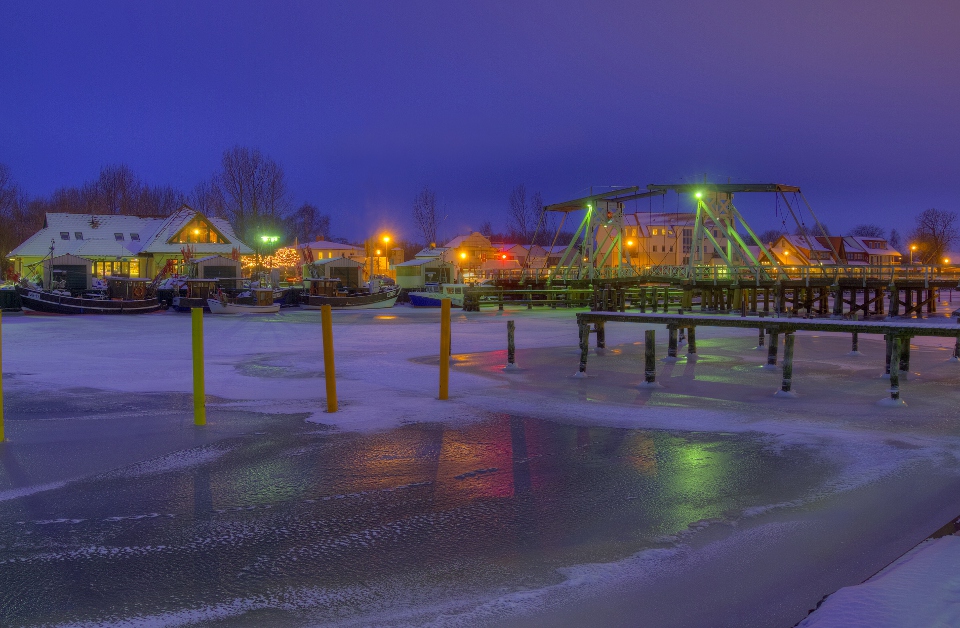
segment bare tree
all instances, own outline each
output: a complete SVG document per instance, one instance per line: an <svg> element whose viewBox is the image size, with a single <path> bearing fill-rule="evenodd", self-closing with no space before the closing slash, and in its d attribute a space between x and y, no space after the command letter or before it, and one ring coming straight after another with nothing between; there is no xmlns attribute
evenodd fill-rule
<svg viewBox="0 0 960 628"><path fill-rule="evenodd" d="M330 229L331 219L329 215L321 213L318 207L308 203L303 203L291 216L289 222L290 234L301 242L307 242L316 237L323 240L327 240L331 237Z"/></svg>
<svg viewBox="0 0 960 628"><path fill-rule="evenodd" d="M249 242L260 236L263 230L280 230L290 208L284 171L278 163L265 156L258 149L236 146L223 152L220 172L214 175L210 185L217 213L227 218L240 237Z"/></svg>
<svg viewBox="0 0 960 628"><path fill-rule="evenodd" d="M888 238L888 246L893 249L903 253L903 246L902 239L897 229L891 229Z"/></svg>
<svg viewBox="0 0 960 628"><path fill-rule="evenodd" d="M829 236L831 233L829 227L824 223L820 223L823 229L823 233L821 230L816 224L810 226L803 224L798 224L793 235L807 237L816 237L825 235Z"/></svg>
<svg viewBox="0 0 960 628"><path fill-rule="evenodd" d="M539 192L535 193L532 198L528 200L525 184L519 184L511 192L509 198L508 228L513 238L523 243L531 243L534 236L543 206Z"/></svg>
<svg viewBox="0 0 960 628"><path fill-rule="evenodd" d="M436 206L436 198L435 194L427 185L414 198L412 213L417 228L426 245L429 246L436 243L438 229L440 221Z"/></svg>
<svg viewBox="0 0 960 628"><path fill-rule="evenodd" d="M766 246L771 244L778 240L785 232L781 229L768 229L758 234L758 239ZM749 242L750 238L748 236L745 240Z"/></svg>
<svg viewBox="0 0 960 628"><path fill-rule="evenodd" d="M911 240L917 247L920 262L926 264L936 264L942 259L944 254L960 237L960 230L957 225L957 216L955 212L931 208L920 213L916 219L916 226L911 235Z"/></svg>
<svg viewBox="0 0 960 628"><path fill-rule="evenodd" d="M874 224L858 224L849 233L853 236L875 238L884 238L886 231L881 227Z"/></svg>

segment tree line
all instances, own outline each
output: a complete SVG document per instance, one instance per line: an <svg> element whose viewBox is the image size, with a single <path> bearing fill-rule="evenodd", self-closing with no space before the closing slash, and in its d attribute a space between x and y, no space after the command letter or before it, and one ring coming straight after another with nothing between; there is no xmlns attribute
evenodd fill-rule
<svg viewBox="0 0 960 628"><path fill-rule="evenodd" d="M31 197L14 179L8 166L0 163L0 252L6 254L43 227L45 213L123 214L150 217L168 217L186 204L204 214L228 220L236 233L244 242L253 242L262 234L279 235L283 241L331 239L331 218L315 205L305 202L295 207L288 189L283 166L256 149L236 146L223 152L219 169L188 192L168 186L153 186L146 184L126 165L104 166L96 178L77 187L62 187L45 197Z"/></svg>
<svg viewBox="0 0 960 628"><path fill-rule="evenodd" d="M942 263L946 255L960 240L960 226L956 212L934 208L930 208L919 213L912 228L905 239L895 227L887 231L884 227L871 223L862 223L857 225L846 235L860 237L884 239L889 247L901 253L905 260L910 260L912 250L914 263L936 265ZM758 239L769 246L783 235L788 235L788 231L781 229L771 229L758 234ZM823 235L819 228L799 225L793 230L793 235L811 237ZM822 225L827 236L832 235L827 225ZM744 239L750 240L747 234Z"/></svg>

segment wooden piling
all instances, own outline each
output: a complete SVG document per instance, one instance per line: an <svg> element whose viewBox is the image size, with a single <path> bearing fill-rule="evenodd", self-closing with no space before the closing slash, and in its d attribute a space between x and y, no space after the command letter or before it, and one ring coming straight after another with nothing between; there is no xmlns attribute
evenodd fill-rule
<svg viewBox="0 0 960 628"><path fill-rule="evenodd" d="M859 351L858 346L859 346L858 339L858 332L852 332L851 337L852 335L851 343L852 341L851 350L851 354L859 355Z"/></svg>
<svg viewBox="0 0 960 628"><path fill-rule="evenodd" d="M899 379L899 374L898 369L894 368L890 370L890 398L893 404L900 402ZM902 343L900 336L896 336L892 339L891 360L893 364L899 363Z"/></svg>
<svg viewBox="0 0 960 628"><path fill-rule="evenodd" d="M674 326L668 326L668 354L667 359L673 361L677 360L678 334L678 329Z"/></svg>
<svg viewBox="0 0 960 628"><path fill-rule="evenodd" d="M765 333L765 329L761 328L757 331L759 331L758 342L758 347L756 348L760 349L764 347Z"/></svg>
<svg viewBox="0 0 960 628"><path fill-rule="evenodd" d="M904 336L901 340L901 345L899 365L899 370L905 373L908 373L910 369L910 344L911 336Z"/></svg>
<svg viewBox="0 0 960 628"><path fill-rule="evenodd" d="M655 342L655 330L645 330L644 350L645 356L645 384L652 385L656 383L656 365Z"/></svg>
<svg viewBox="0 0 960 628"><path fill-rule="evenodd" d="M515 321L511 320L507 320L507 368L512 369L516 368L515 357Z"/></svg>
<svg viewBox="0 0 960 628"><path fill-rule="evenodd" d="M688 355L697 353L696 344L696 327L688 327L687 330L687 334L688 342L687 351Z"/></svg>
<svg viewBox="0 0 960 628"><path fill-rule="evenodd" d="M786 333L784 337L784 353L781 390L782 396L794 396L791 390L792 382L792 377L795 333Z"/></svg>
<svg viewBox="0 0 960 628"><path fill-rule="evenodd" d="M779 333L774 331L770 332L770 343L768 348L767 365L769 367L776 367L777 363L777 357L779 338Z"/></svg>
<svg viewBox="0 0 960 628"><path fill-rule="evenodd" d="M578 375L580 377L586 377L586 371L589 348L589 323L579 323L579 337L581 354L580 359Z"/></svg>
<svg viewBox="0 0 960 628"><path fill-rule="evenodd" d="M890 334L884 334L885 346L885 376L889 376L891 373L892 349L892 338Z"/></svg>
<svg viewBox="0 0 960 628"><path fill-rule="evenodd" d="M605 349L605 325L603 321L595 323L594 329L596 336L596 345L598 349Z"/></svg>

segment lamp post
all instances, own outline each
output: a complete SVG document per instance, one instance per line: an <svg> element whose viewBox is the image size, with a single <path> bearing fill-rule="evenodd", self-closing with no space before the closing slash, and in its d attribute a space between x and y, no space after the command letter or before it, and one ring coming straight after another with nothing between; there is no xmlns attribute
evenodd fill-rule
<svg viewBox="0 0 960 628"><path fill-rule="evenodd" d="M917 246L915 245L911 245L910 248L910 264L913 265L914 261L914 252L917 248Z"/></svg>
<svg viewBox="0 0 960 628"><path fill-rule="evenodd" d="M258 274L262 276L257 279L262 281L263 267L263 246L276 243L280 240L278 236L262 235L259 241L263 244L258 243L257 261L258 269Z"/></svg>

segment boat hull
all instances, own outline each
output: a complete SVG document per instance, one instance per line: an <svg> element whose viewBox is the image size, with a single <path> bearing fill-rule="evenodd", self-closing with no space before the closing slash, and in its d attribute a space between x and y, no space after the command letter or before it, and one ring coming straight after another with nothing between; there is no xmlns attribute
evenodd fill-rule
<svg viewBox="0 0 960 628"><path fill-rule="evenodd" d="M17 291L21 299L23 309L32 312L51 314L78 315L85 314L142 314L155 312L161 309L159 301L155 298L136 300L106 299L92 299L53 294L43 291L26 289L18 286Z"/></svg>
<svg viewBox="0 0 960 628"><path fill-rule="evenodd" d="M188 313L195 308L202 308L204 312L210 312L210 308L207 304L207 299L203 298L174 297L171 307L177 312Z"/></svg>
<svg viewBox="0 0 960 628"><path fill-rule="evenodd" d="M319 309L328 304L332 309L380 309L393 307L399 295L399 289L368 295L338 297L311 295L304 296L301 305L303 309Z"/></svg>
<svg viewBox="0 0 960 628"><path fill-rule="evenodd" d="M209 310L212 314L272 314L280 312L280 304L275 304L262 306L260 305L253 305L229 303L225 303L218 300L210 298L207 302Z"/></svg>

